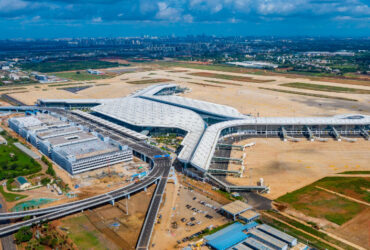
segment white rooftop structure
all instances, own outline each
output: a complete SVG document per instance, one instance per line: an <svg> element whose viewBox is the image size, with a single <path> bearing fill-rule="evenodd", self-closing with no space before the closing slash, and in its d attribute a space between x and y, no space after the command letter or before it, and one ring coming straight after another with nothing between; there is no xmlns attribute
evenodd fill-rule
<svg viewBox="0 0 370 250"><path fill-rule="evenodd" d="M148 87L137 91L128 97L111 99L90 99L50 100L39 100L45 103L85 103L90 104L97 103L101 104L91 109L96 112L134 126L138 126L143 128L148 127L177 128L188 132L181 144L183 147L178 156L179 160L191 164L203 171L207 171L210 165L216 146L218 140L223 129L241 126L256 125L279 125L283 126L298 125L321 125L326 126L335 125L339 125L343 126L348 125L370 125L370 116L356 114L342 115L338 115L330 117L250 117L242 114L234 108L228 106L172 95L162 95L170 92L175 89L178 85L165 83L163 84L152 85ZM99 123L112 127L130 135L143 139L147 137L132 130L105 120L80 111L73 111L88 118L93 119ZM227 121L217 123L210 126L205 130L206 125L200 114L210 115L222 118Z"/></svg>
<svg viewBox="0 0 370 250"><path fill-rule="evenodd" d="M183 148L178 156L179 160L186 162L190 161L192 154L195 149L200 138L205 128L205 124L202 118L194 112L183 108L139 98L128 97L108 102L93 108L92 110L112 118L135 126L146 127L178 128L188 132L187 133L182 143Z"/></svg>
<svg viewBox="0 0 370 250"><path fill-rule="evenodd" d="M153 96L165 89L175 88L178 86L175 84L169 84L163 83L165 84L160 84L152 85L146 88L138 90L139 91L134 92L131 96L132 97L149 96Z"/></svg>
<svg viewBox="0 0 370 250"><path fill-rule="evenodd" d="M366 125L370 124L370 116L355 114L350 114L346 115L338 115L330 117L255 117L250 117L246 119L228 121L217 123L208 127L203 135L195 152L190 163L195 166L203 170L208 170L210 164L221 132L223 129L232 127L248 125L309 125L357 125L361 124Z"/></svg>
<svg viewBox="0 0 370 250"><path fill-rule="evenodd" d="M72 112L90 120L94 120L96 122L115 130L126 134L136 138L140 140L144 140L148 138L148 137L142 134L135 131L116 124L108 121L101 118L79 110L74 110Z"/></svg>
<svg viewBox="0 0 370 250"><path fill-rule="evenodd" d="M220 116L226 118L234 118L239 119L246 118L246 116L242 114L236 109L229 106L212 103L209 102L192 99L179 96L152 96L147 98L152 100L161 102L189 109L199 112L208 114L216 116Z"/></svg>

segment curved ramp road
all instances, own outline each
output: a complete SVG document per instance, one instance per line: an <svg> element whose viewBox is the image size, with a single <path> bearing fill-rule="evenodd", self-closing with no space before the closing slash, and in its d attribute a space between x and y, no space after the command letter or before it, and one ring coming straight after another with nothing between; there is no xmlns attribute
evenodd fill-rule
<svg viewBox="0 0 370 250"><path fill-rule="evenodd" d="M54 112L64 116L69 120L80 124L88 128L111 138L117 141L123 145L127 145L132 148L134 152L144 156L144 159L148 158L149 162L153 162L153 167L149 174L138 183L134 183L116 190L111 191L104 194L73 202L47 208L21 212L7 213L0 213L0 220L6 220L25 217L29 215L39 217L13 224L0 228L0 237L17 231L22 227L38 223L55 219L78 212L110 202L116 199L122 198L139 191L159 180L159 183L152 198L141 232L139 241L137 245L142 249L148 248L155 220L162 198L171 166L171 159L167 157L157 157L164 154L157 148L147 144L141 141L137 141L107 127L102 127L93 123L94 121L84 119L64 110L56 109L46 111Z"/></svg>

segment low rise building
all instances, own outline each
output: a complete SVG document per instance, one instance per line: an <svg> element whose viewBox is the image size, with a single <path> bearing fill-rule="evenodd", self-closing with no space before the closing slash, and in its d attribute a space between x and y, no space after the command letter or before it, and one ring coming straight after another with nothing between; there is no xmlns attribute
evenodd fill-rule
<svg viewBox="0 0 370 250"><path fill-rule="evenodd" d="M18 178L17 176L16 181L18 185L19 189L23 190L28 188L32 186L31 185L27 180L25 177L21 176L19 177Z"/></svg>
<svg viewBox="0 0 370 250"><path fill-rule="evenodd" d="M132 150L126 145L122 145L115 141L107 137L102 136L97 133L84 131L83 127L70 124L55 117L43 114L17 118L12 118L8 120L9 127L19 134L36 147L45 155L52 159L56 163L66 170L72 175L126 161L132 161Z"/></svg>

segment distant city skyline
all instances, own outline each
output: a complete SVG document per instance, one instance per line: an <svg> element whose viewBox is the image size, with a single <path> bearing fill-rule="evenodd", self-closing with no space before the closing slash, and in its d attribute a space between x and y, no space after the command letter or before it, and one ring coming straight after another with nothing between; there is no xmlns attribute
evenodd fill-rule
<svg viewBox="0 0 370 250"><path fill-rule="evenodd" d="M341 37L348 36L369 36L370 24L370 9L368 0L204 0L140 0L136 1L122 0L81 0L77 2L72 0L41 0L37 1L25 0L0 0L0 39L15 38L49 38L72 37L102 37L141 36L145 35L158 36L172 35L181 36L189 35L246 36L336 36Z"/></svg>

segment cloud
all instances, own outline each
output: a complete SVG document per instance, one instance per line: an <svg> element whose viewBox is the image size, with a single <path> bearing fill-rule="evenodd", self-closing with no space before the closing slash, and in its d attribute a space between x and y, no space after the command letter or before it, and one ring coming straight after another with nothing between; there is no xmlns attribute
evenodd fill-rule
<svg viewBox="0 0 370 250"><path fill-rule="evenodd" d="M347 20L366 19L370 17L370 9L368 0L134 0L61 0L0 0L0 19L21 19L30 20L36 16L40 16L40 20L47 22L52 21L64 23L64 21L80 23L86 22L103 23L124 22L129 21L195 23L224 22L228 23L232 20L237 20L237 22L250 21L256 22L270 20L301 20L307 22L314 20L336 20L335 16L342 21Z"/></svg>
<svg viewBox="0 0 370 250"><path fill-rule="evenodd" d="M95 23L101 23L103 21L101 17L94 17L96 18L92 18L92 22Z"/></svg>
<svg viewBox="0 0 370 250"><path fill-rule="evenodd" d="M169 5L165 2L159 2L157 3L158 7L158 11L155 16L157 19L164 20L175 21L179 21L181 17L181 10L168 6Z"/></svg>

